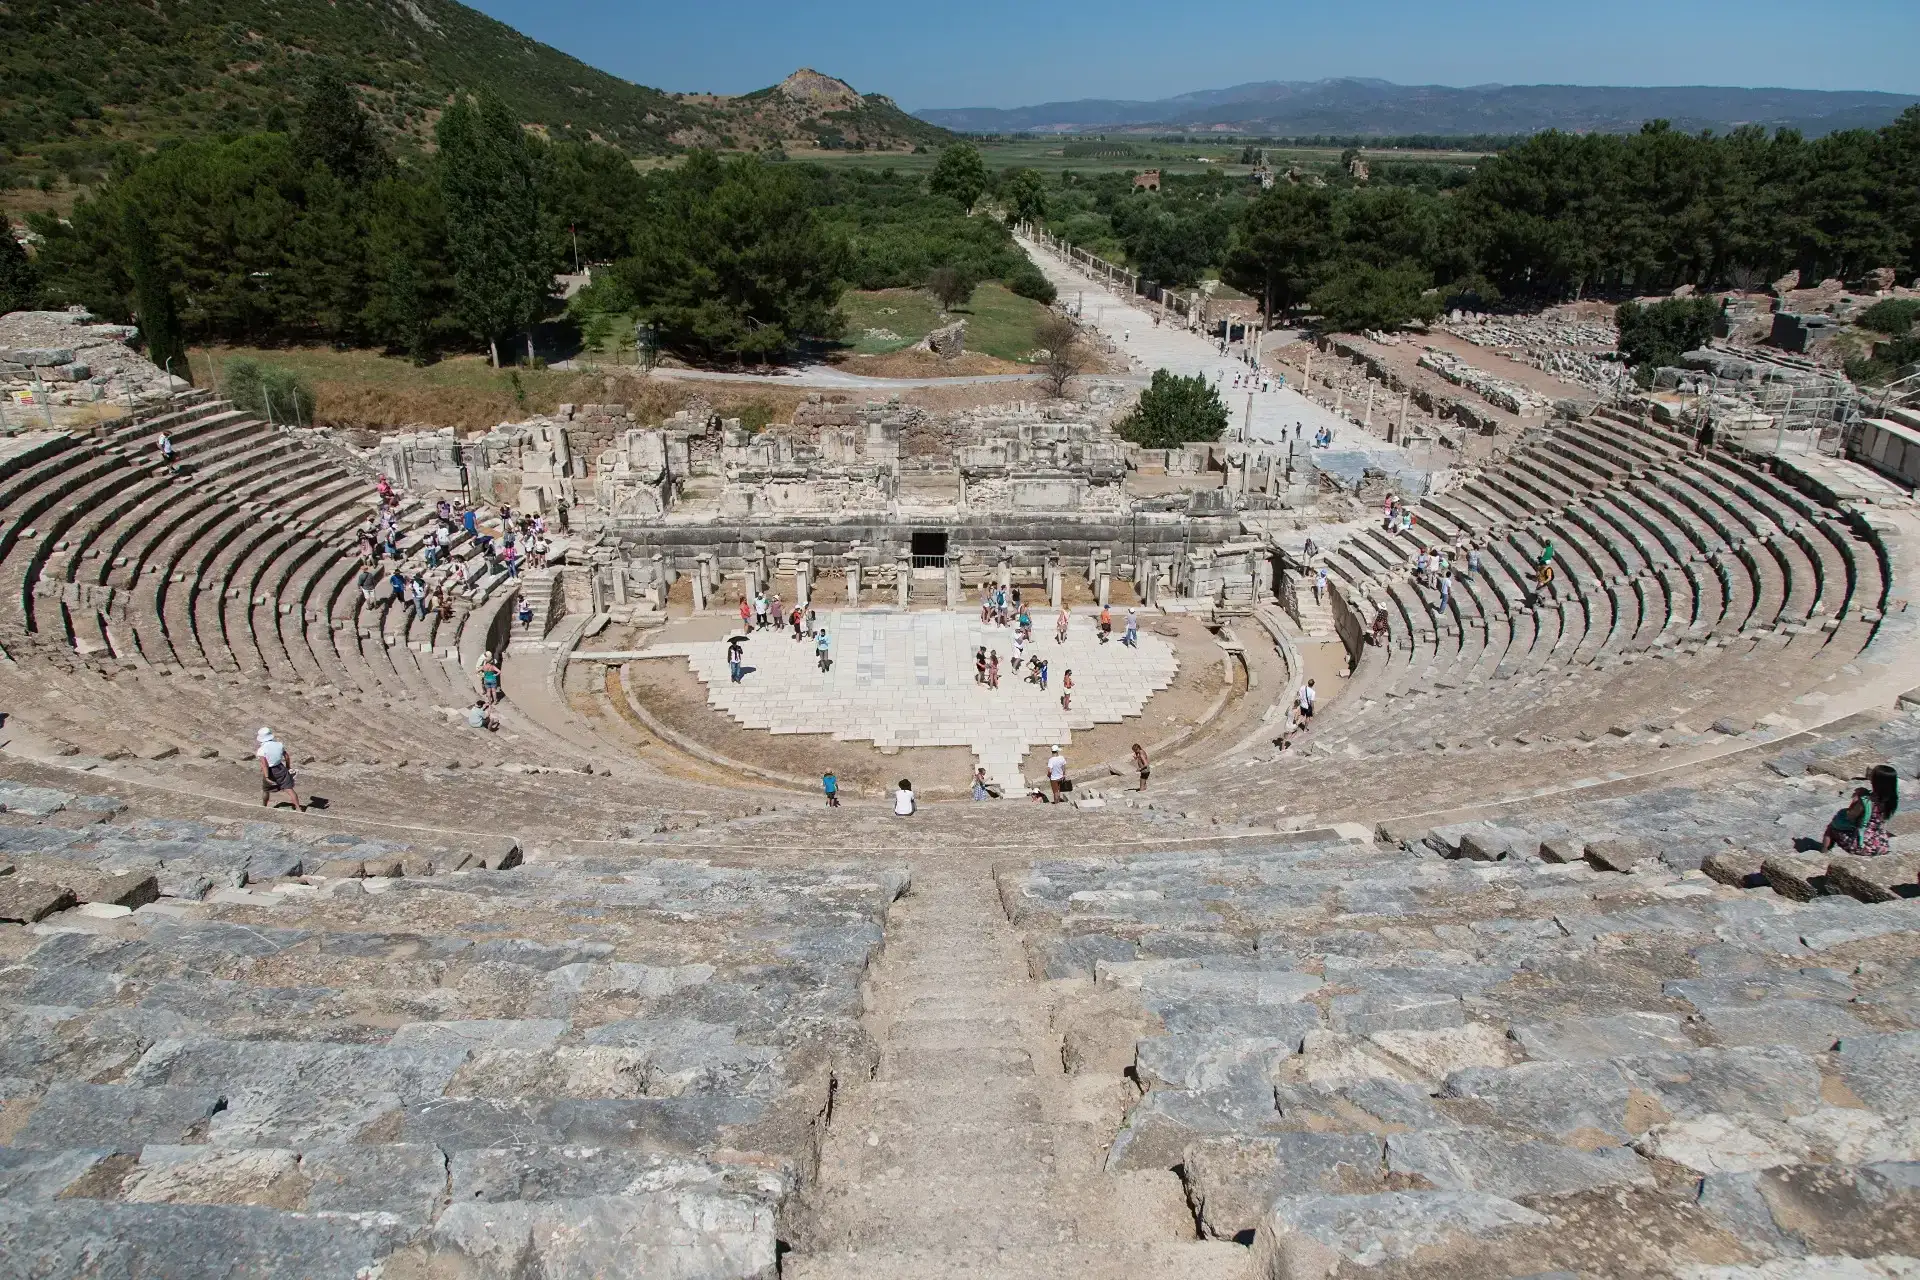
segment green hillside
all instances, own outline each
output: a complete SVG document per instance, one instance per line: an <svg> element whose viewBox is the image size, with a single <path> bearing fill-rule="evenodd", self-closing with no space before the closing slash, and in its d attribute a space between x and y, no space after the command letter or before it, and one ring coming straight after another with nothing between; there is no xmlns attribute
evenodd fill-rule
<svg viewBox="0 0 1920 1280"><path fill-rule="evenodd" d="M696 145L750 148L791 141L886 150L951 140L947 131L908 116L879 94L861 98L826 77L802 73L830 86L821 102L794 101L779 87L737 99L667 94L608 75L452 0L94 0L0 0L6 38L0 47L0 185L24 185L54 173L77 185L91 185L110 170L117 150L152 147L161 140L254 131L272 126L298 100L317 65L329 65L354 86L380 128L403 149L428 141L437 113L453 90L492 87L522 121L556 137L597 138L636 154L668 154Z"/></svg>

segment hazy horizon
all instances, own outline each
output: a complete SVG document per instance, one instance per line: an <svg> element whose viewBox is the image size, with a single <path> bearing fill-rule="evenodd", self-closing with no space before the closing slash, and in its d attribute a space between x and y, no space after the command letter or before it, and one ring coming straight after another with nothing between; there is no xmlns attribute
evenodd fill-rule
<svg viewBox="0 0 1920 1280"><path fill-rule="evenodd" d="M1879 92L1920 96L1920 27L1910 0L1857 0L1841 12L1816 13L1781 0L1626 0L1606 8L1571 8L1522 0L1477 0L1438 8L1408 0L1379 0L1364 15L1287 0L1277 4L1233 0L1179 12L1133 0L1063 0L1041 5L979 0L959 23L938 11L845 0L822 12L757 0L693 9L621 5L601 0L466 0L480 10L595 67L638 83L677 92L745 93L771 85L803 65L844 80L863 92L885 93L909 111L1020 107L1092 99L1151 101L1253 82L1372 78L1409 86L1709 87Z"/></svg>

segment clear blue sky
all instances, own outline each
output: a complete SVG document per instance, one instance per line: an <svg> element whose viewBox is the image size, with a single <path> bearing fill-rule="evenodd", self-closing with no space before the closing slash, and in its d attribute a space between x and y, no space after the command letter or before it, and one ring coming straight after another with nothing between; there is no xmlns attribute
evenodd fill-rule
<svg viewBox="0 0 1920 1280"><path fill-rule="evenodd" d="M606 71L668 90L736 93L766 87L801 65L839 76L863 92L886 92L905 107L1013 106L1086 97L1152 99L1255 80L1366 76L1407 83L1717 84L1920 93L1920 0L1370 0L1158 0L832 0L828 3L762 0L466 0L488 14Z"/></svg>

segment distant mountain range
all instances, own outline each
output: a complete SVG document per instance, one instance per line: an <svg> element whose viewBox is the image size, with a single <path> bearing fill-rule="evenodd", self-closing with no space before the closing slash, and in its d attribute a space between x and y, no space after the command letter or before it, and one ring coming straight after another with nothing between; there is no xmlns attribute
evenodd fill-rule
<svg viewBox="0 0 1920 1280"><path fill-rule="evenodd" d="M1274 136L1527 134L1549 129L1583 132L1631 132L1650 119L1667 119L1681 131L1724 130L1743 124L1795 128L1812 137L1842 129L1883 126L1920 101L1920 96L1866 91L1828 91L1700 86L1634 87L1555 85L1405 86L1378 79L1256 82L1153 101L1083 100L1007 109L989 108L932 109L915 112L922 120L956 131L979 133L1054 133L1200 131Z"/></svg>

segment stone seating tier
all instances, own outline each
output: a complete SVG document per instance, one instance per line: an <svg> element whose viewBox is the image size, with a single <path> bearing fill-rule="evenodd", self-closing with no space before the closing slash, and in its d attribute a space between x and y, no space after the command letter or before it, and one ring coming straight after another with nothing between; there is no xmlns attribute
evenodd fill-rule
<svg viewBox="0 0 1920 1280"><path fill-rule="evenodd" d="M1128 1069L1139 1095L1106 1158L1111 1172L1174 1169L1205 1236L1250 1243L1261 1274L1512 1275L1584 1270L1600 1255L1637 1274L1686 1274L1687 1263L1912 1252L1919 1238L1886 1222L1913 1211L1920 1144L1919 898L1789 897L1673 869L1699 854L1657 838L1676 829L1716 840L1773 826L1778 803L1677 789L1555 814L1555 823L1383 831L1380 844L1312 832L1225 852L1069 858L1003 866L996 877L1004 910L1024 938L1034 978L1064 981L1063 1053L1073 1071ZM1916 742L1910 721L1873 745L1886 751ZM1849 1196L1879 1207L1853 1214Z"/></svg>
<svg viewBox="0 0 1920 1280"><path fill-rule="evenodd" d="M371 509L371 478L337 454L250 418L212 397L193 396L160 414L84 436L61 436L0 463L0 600L0 643L14 664L0 672L12 715L92 756L210 751L250 741L254 726L267 721L325 756L344 750L366 760L466 758L575 768L584 758L579 746L515 715L498 738L451 726L438 709L464 706L477 686L460 661L466 627L490 625L501 598L494 582L467 592L453 620L404 618L384 596L370 607L358 597L353 529ZM403 504L403 543L417 550L430 513L423 503ZM156 445L163 429L176 446L176 467L162 466ZM208 696L231 681L248 691L244 697ZM453 557L464 564L475 550L463 536Z"/></svg>
<svg viewBox="0 0 1920 1280"><path fill-rule="evenodd" d="M907 876L884 868L766 871L631 854L522 864L513 840L435 846L249 824L130 818L113 799L0 783L0 918L0 1003L8 1032L0 1073L9 1136L0 1149L0 1268L9 1274L338 1275L453 1267L492 1276L502 1256L555 1277L602 1274L773 1275L783 1206L809 1175L836 1077L870 1070L873 1048L860 1025L859 982Z"/></svg>

